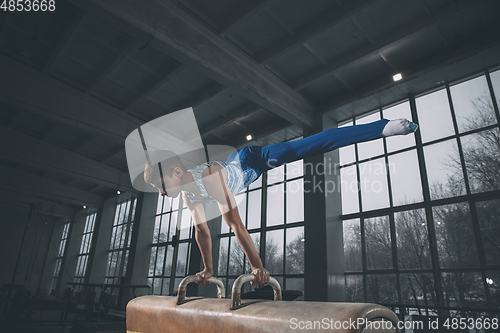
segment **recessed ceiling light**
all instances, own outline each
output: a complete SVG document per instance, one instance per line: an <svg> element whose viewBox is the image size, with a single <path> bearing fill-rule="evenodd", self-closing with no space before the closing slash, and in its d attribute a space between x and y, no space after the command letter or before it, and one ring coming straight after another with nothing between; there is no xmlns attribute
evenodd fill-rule
<svg viewBox="0 0 500 333"><path fill-rule="evenodd" d="M252 139L252 135L247 135L246 137L247 141L251 141Z"/></svg>
<svg viewBox="0 0 500 333"><path fill-rule="evenodd" d="M398 81L402 79L402 75L399 73L395 75L394 74L393 79L394 81Z"/></svg>
<svg viewBox="0 0 500 333"><path fill-rule="evenodd" d="M86 209L86 207L87 206L83 205L83 208Z"/></svg>
<svg viewBox="0 0 500 333"><path fill-rule="evenodd" d="M117 194L121 194L122 193L118 190L117 189Z"/></svg>

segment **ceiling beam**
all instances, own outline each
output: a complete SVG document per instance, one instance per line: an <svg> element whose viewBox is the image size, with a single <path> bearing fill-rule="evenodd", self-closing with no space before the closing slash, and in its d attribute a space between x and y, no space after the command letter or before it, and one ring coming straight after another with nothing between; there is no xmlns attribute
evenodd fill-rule
<svg viewBox="0 0 500 333"><path fill-rule="evenodd" d="M334 74L341 69L364 60L373 56L378 56L385 50L425 30L430 29L468 9L478 4L474 2L462 2L451 10L447 7L429 18L422 19L403 28L395 30L391 33L378 40L375 44L371 44L361 48L336 60L327 67L306 75L296 80L292 87L296 90L301 90L324 78Z"/></svg>
<svg viewBox="0 0 500 333"><path fill-rule="evenodd" d="M209 86L203 89L187 100L180 103L176 105L175 109L183 109L189 107L195 108L200 106L214 98L222 94L228 90L227 88L217 83L214 83Z"/></svg>
<svg viewBox="0 0 500 333"><path fill-rule="evenodd" d="M219 129L238 121L243 118L260 110L262 107L252 105L250 106L244 107L231 114L230 117L215 121L208 125L200 129L201 137L205 138Z"/></svg>
<svg viewBox="0 0 500 333"><path fill-rule="evenodd" d="M94 0L85 0L89 1L156 38L154 42L169 55L183 63L190 66L225 86L236 89L238 94L253 101L270 111L287 120L300 126L311 126L313 122L314 107L303 97L240 51L217 34L210 31L170 1L162 1L146 0L139 2L115 0L102 1Z"/></svg>
<svg viewBox="0 0 500 333"><path fill-rule="evenodd" d="M86 14L81 8L80 11L73 20L68 29L64 33L60 39L57 45L44 65L43 72L46 73L50 71L57 62L66 46L70 43L79 27L80 27L85 18Z"/></svg>
<svg viewBox="0 0 500 333"><path fill-rule="evenodd" d="M183 66L185 65L179 64L171 69L171 71L161 78L146 91L141 94L136 100L132 101L129 105L125 110L127 112L131 112L135 106L141 102L146 99L178 74L187 67ZM170 113L174 110L169 110ZM166 107L163 105L164 109Z"/></svg>
<svg viewBox="0 0 500 333"><path fill-rule="evenodd" d="M114 70L143 42L141 39L135 39L130 46L126 48L107 66L106 70L99 75L89 86L86 91L87 94L91 94Z"/></svg>
<svg viewBox="0 0 500 333"><path fill-rule="evenodd" d="M292 48L298 45L303 44L309 41L335 26L354 16L379 0L360 0L354 1L350 0L344 7L326 13L312 23L309 24L303 28L294 36L290 36L276 43L272 47L267 48L265 52L257 57L258 61L262 64L265 65L284 54Z"/></svg>
<svg viewBox="0 0 500 333"><path fill-rule="evenodd" d="M104 157L100 160L100 163L104 163L108 161L110 159L122 152L126 148L123 146L118 146L115 148Z"/></svg>
<svg viewBox="0 0 500 333"><path fill-rule="evenodd" d="M52 123L50 127L50 129L48 129L46 133L44 133L41 139L43 141L47 140L50 136L54 134L60 127L60 124L58 123Z"/></svg>
<svg viewBox="0 0 500 333"><path fill-rule="evenodd" d="M86 145L94 141L95 137L86 134L85 137L72 148L71 151L72 152L74 153L81 149Z"/></svg>
<svg viewBox="0 0 500 333"><path fill-rule="evenodd" d="M445 49L439 54L435 54L426 61L415 64L402 70L404 80L395 83L391 78L384 78L371 84L363 89L342 98L334 101L321 110L321 113L332 111L349 103L360 100L367 97L390 88L396 85L403 85L410 84L411 80L424 76L425 74L460 61L471 57L481 52L497 48L500 44L500 37L492 32L499 30L498 23L494 23L479 30L470 33L467 38L463 37L458 43ZM336 119L336 121L341 121L345 119ZM479 67L483 68L483 64Z"/></svg>
<svg viewBox="0 0 500 333"><path fill-rule="evenodd" d="M251 135L253 137L252 141L253 141L260 144L265 144L262 139L267 136L284 129L292 126L294 125L284 121L283 121L270 128L264 130ZM239 147L240 147L244 146L248 144L247 140L242 141L234 146Z"/></svg>
<svg viewBox="0 0 500 333"><path fill-rule="evenodd" d="M122 111L65 84L26 66L6 56L0 55L0 102L17 111L23 110L44 116L63 125L74 127L80 130L115 143L123 145L129 129L137 128L143 123L129 117ZM129 127L129 121L132 122Z"/></svg>
<svg viewBox="0 0 500 333"><path fill-rule="evenodd" d="M132 187L130 179L127 175L123 175L120 183L120 170L100 163L84 156L70 152L65 149L41 140L35 138L21 132L10 129L4 126L0 126L0 151L3 159L23 165L32 166L43 170L55 172L66 176L84 180L97 184L101 184L111 188L119 187L127 191L136 192Z"/></svg>
<svg viewBox="0 0 500 333"><path fill-rule="evenodd" d="M74 186L70 186L49 178L40 176L26 170L16 169L0 163L0 191L11 193L14 192L24 194L28 193L34 196L71 204L80 205L88 205L98 207L102 204L103 198L100 196L86 191Z"/></svg>
<svg viewBox="0 0 500 333"><path fill-rule="evenodd" d="M252 2L244 1L245 7L236 14L231 17L226 23L225 21L219 32L221 36L226 36L236 29L240 24L244 22L260 11L263 10L276 0L258 0Z"/></svg>

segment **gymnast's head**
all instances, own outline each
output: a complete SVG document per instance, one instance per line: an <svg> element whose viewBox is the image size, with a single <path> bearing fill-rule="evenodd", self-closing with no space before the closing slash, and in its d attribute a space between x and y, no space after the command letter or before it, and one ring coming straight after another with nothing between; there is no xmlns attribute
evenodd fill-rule
<svg viewBox="0 0 500 333"><path fill-rule="evenodd" d="M145 167L144 174L144 178L145 182L150 184L159 190L162 196L177 197L181 190L181 186L183 183L183 176L187 171L178 155L169 150L156 150L150 155Z"/></svg>

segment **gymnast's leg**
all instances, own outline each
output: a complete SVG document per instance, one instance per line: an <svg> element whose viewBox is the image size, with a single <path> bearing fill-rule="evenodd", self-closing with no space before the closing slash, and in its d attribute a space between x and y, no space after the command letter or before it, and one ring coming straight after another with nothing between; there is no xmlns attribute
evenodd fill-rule
<svg viewBox="0 0 500 333"><path fill-rule="evenodd" d="M399 119L393 120L381 119L381 120L366 124L350 126L339 128L332 128L302 139L290 142L278 143L261 147L261 158L259 162L259 168L261 173L284 164L316 155L325 153L336 149L356 143L363 142L393 135L405 135L415 131L419 126L405 119Z"/></svg>

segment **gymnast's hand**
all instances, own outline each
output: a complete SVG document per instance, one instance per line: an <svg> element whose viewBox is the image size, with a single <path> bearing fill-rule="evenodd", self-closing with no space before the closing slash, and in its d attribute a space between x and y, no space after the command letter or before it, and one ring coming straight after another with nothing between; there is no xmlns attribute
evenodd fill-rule
<svg viewBox="0 0 500 333"><path fill-rule="evenodd" d="M251 282L251 286L252 285L268 284L270 275L268 271L262 266L260 267L258 267L252 268L252 273L250 273L254 275L258 278L256 279L258 280Z"/></svg>
<svg viewBox="0 0 500 333"><path fill-rule="evenodd" d="M206 285L211 283L207 280L207 279L213 276L213 272L206 269L203 270L203 271L196 273L196 275L200 275L203 279L203 281L198 283L198 284L202 284Z"/></svg>

